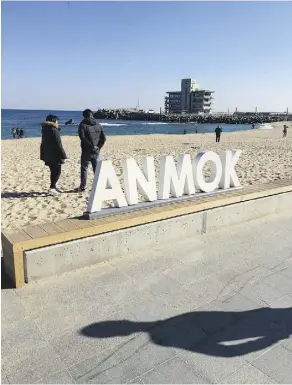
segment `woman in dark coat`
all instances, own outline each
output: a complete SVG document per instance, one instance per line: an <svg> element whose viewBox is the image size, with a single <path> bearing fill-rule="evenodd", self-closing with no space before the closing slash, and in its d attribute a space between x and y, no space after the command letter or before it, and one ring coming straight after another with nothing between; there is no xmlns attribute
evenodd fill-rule
<svg viewBox="0 0 292 385"><path fill-rule="evenodd" d="M66 154L63 147L59 131L58 122L58 117L52 115L48 115L45 122L41 124L42 130L42 139L40 151L40 159L46 163L44 164L50 168L51 178L51 182L49 194L53 195L57 195L58 193L56 186L61 174L61 166L67 158Z"/></svg>

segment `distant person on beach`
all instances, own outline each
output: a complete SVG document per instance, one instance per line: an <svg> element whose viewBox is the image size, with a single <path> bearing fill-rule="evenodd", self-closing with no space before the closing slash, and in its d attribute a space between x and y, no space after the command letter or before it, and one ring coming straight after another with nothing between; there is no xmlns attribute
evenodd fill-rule
<svg viewBox="0 0 292 385"><path fill-rule="evenodd" d="M18 127L16 129L16 135L18 139L20 136L20 131Z"/></svg>
<svg viewBox="0 0 292 385"><path fill-rule="evenodd" d="M16 128L12 128L11 132L13 139L15 139L17 134L16 132Z"/></svg>
<svg viewBox="0 0 292 385"><path fill-rule="evenodd" d="M188 133L187 132L186 128L185 130L184 128L184 134Z"/></svg>
<svg viewBox="0 0 292 385"><path fill-rule="evenodd" d="M215 130L216 136L216 142L218 142L219 144L220 141L222 130L219 126L218 124L218 126Z"/></svg>
<svg viewBox="0 0 292 385"><path fill-rule="evenodd" d="M252 129L254 129L255 128L255 124L253 123L252 125Z"/></svg>
<svg viewBox="0 0 292 385"><path fill-rule="evenodd" d="M48 115L45 122L41 124L42 130L42 138L40 152L40 159L46 163L44 164L50 168L50 181L51 181L49 193L52 195L58 195L59 191L57 191L56 185L60 177L61 173L61 166L65 161L67 157L62 144L61 137L59 132L60 130L58 124L58 117L54 115Z"/></svg>
<svg viewBox="0 0 292 385"><path fill-rule="evenodd" d="M106 140L105 135L103 131L103 127L94 119L92 111L89 109L83 110L83 115L84 119L80 123L78 132L81 143L81 181L80 186L77 190L77 192L81 192L85 191L87 179L87 172L89 163L91 163L94 174L99 160L100 151L104 144Z"/></svg>
<svg viewBox="0 0 292 385"><path fill-rule="evenodd" d="M288 127L285 123L284 125L283 132L283 137L286 137L287 135L287 131Z"/></svg>
<svg viewBox="0 0 292 385"><path fill-rule="evenodd" d="M198 134L198 131L196 127L195 129L195 133Z"/></svg>
<svg viewBox="0 0 292 385"><path fill-rule="evenodd" d="M19 133L19 138L23 138L24 136L24 129L22 128L20 128Z"/></svg>

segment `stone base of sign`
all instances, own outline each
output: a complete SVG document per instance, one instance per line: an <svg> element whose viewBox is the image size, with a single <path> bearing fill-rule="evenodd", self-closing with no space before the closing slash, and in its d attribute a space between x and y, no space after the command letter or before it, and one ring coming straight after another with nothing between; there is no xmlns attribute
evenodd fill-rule
<svg viewBox="0 0 292 385"><path fill-rule="evenodd" d="M117 256L151 248L158 244L173 242L184 237L196 236L196 234L208 232L220 228L285 211L292 211L292 180L284 180L256 186L245 187L241 190L211 195L192 200L177 202L171 202L164 206L142 208L138 210L86 221L83 217L34 226L30 226L20 230L2 231L2 244L4 264L7 273L13 280L16 287L20 287L29 282L105 261Z"/></svg>
<svg viewBox="0 0 292 385"><path fill-rule="evenodd" d="M219 193L230 193L241 190L244 187L237 187L233 188L225 189L220 189L207 193L199 193L192 195L187 196L185 195L181 197L177 198L172 198L163 200L159 200L152 202L142 202L135 205L117 208L115 207L106 208L96 212L90 213L84 211L84 218L90 220L94 219L103 218L114 214L115 215L124 213L137 211L142 209L156 207L162 207L167 205L171 203L175 203L180 202L191 200L195 203L197 198L198 199L209 196L213 196Z"/></svg>
<svg viewBox="0 0 292 385"><path fill-rule="evenodd" d="M158 244L174 241L183 237L192 236L202 232L204 217L203 212L163 221L153 223L108 233L67 243L51 246L44 248L25 252L25 268L26 272L25 281L28 282L42 278L59 274L108 260L115 257L120 256L153 247Z"/></svg>
<svg viewBox="0 0 292 385"><path fill-rule="evenodd" d="M108 260L115 257L120 256L154 247L159 244L174 242L185 237L194 236L198 233L204 233L230 225L241 223L283 211L291 210L292 216L292 193L288 193L240 203L220 208L208 210L175 218L117 231L88 238L35 250L25 252L25 266L26 274L25 281L29 282L50 276L56 275L73 270Z"/></svg>

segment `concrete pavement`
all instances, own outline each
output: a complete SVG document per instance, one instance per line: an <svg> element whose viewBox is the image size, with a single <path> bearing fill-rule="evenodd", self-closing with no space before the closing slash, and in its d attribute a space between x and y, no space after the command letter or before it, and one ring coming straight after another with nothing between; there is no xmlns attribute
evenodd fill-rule
<svg viewBox="0 0 292 385"><path fill-rule="evenodd" d="M289 214L271 217L185 240L115 259L103 264L86 268L54 278L50 278L17 290L8 289L2 290L2 383L259 383L292 383L292 218Z"/></svg>

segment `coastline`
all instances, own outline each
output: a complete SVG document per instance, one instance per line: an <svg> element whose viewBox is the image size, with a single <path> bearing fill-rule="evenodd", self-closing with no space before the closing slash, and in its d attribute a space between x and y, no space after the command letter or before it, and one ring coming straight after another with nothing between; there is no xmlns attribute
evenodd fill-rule
<svg viewBox="0 0 292 385"><path fill-rule="evenodd" d="M182 135L186 129L187 134L193 134L196 128L200 134L204 134L213 133L215 129L219 124L225 132L239 132L252 130L252 124L246 124L210 123L182 123L174 122L170 123L162 122L123 121L121 120L105 121L97 120L103 127L107 136L126 136L163 135ZM72 125L59 124L61 131L61 137L74 137L78 136L78 124ZM41 136L40 124L35 125L35 122L30 128L26 129L24 138L40 138ZM2 125L1 140L12 140L11 130L12 126L9 130L5 124ZM256 125L271 124L269 123L257 123Z"/></svg>
<svg viewBox="0 0 292 385"><path fill-rule="evenodd" d="M58 187L65 192L56 197L47 196L49 176L49 171L39 159L39 152L40 138L30 138L18 140L7 139L2 141L2 227L7 228L14 228L62 219L80 215L85 211L93 175L92 171L89 167L87 190L83 195L67 192L79 186L80 170L80 142L78 136L63 136L62 140L69 159L62 168L62 173ZM288 134L286 138L282 138L282 131L284 122L270 123L274 128L270 130L255 129L251 130L223 133L220 144L215 143L215 135L207 133L201 134L172 135L166 134L119 136L108 136L105 146L101 152L101 158L112 160L119 179L121 175L120 161L125 158L132 157L139 161L147 155L154 155L156 162L163 155L177 155L188 153L193 157L199 152L209 150L217 152L234 148L238 148L243 150L236 169L242 185L246 185L277 180L285 178L292 178L292 124L288 123Z"/></svg>

